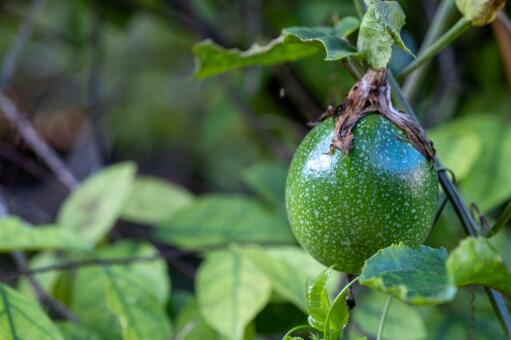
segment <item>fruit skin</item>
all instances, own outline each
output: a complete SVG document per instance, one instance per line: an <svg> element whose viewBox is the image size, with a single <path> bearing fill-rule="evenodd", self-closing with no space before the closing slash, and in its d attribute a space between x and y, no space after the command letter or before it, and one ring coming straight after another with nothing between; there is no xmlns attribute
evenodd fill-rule
<svg viewBox="0 0 511 340"><path fill-rule="evenodd" d="M286 186L286 205L289 222L298 241L315 259L327 266L334 265L337 270L358 275L366 259L382 248L401 242L411 246L420 246L427 236L433 221L438 197L438 179L431 163L408 142L405 133L379 114L370 114L359 121L353 130L354 136L353 146L347 155L337 149L329 153L333 135L333 120L329 118L310 131L296 151L289 169Z"/></svg>

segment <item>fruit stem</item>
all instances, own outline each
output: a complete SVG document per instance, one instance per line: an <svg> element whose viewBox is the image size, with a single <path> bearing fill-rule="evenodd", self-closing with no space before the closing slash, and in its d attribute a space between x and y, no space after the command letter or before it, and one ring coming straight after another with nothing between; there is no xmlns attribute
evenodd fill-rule
<svg viewBox="0 0 511 340"><path fill-rule="evenodd" d="M401 71L398 76L398 79L402 79L408 75L428 61L459 37L463 33L472 25L468 20L463 17L458 20L458 22L436 41L425 50L417 56L417 58Z"/></svg>
<svg viewBox="0 0 511 340"><path fill-rule="evenodd" d="M377 333L377 340L381 340L382 338L385 320L392 301L392 296L388 296L385 302L382 312L379 322Z"/></svg>

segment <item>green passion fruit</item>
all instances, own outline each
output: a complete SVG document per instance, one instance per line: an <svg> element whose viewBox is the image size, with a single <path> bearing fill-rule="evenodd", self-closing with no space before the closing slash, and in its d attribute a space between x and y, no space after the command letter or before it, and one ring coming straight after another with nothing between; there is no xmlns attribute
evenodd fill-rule
<svg viewBox="0 0 511 340"><path fill-rule="evenodd" d="M411 246L419 246L425 241L433 221L438 197L437 175L430 161L409 142L406 134L380 113L370 113L359 120L353 129L353 143L347 154L337 149L331 149L334 122L332 117L326 119L310 131L296 151L290 166L286 186L286 205L289 222L298 241L314 258L325 265L350 274L359 274L366 259L382 248L401 242Z"/></svg>

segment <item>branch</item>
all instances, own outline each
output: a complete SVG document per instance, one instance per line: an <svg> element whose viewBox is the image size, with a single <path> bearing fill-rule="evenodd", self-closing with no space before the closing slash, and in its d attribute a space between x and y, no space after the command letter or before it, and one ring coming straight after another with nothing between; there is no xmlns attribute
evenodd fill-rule
<svg viewBox="0 0 511 340"><path fill-rule="evenodd" d="M23 24L18 32L14 42L12 44L3 61L2 72L0 78L0 89L3 90L9 82L15 70L17 62L21 52L28 41L33 32L35 19L45 4L46 0L34 0L27 16Z"/></svg>

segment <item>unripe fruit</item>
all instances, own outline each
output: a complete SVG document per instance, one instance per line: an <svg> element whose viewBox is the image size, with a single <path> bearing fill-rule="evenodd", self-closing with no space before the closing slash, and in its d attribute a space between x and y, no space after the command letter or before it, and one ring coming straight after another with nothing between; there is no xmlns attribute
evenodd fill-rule
<svg viewBox="0 0 511 340"><path fill-rule="evenodd" d="M406 134L383 116L376 114L371 114L359 120L353 130L354 137L352 147L347 155L336 149L330 151L334 131L332 118L327 119L314 128L305 138L296 152L290 166L286 186L286 204L289 220L294 233L300 244L317 260L327 266L334 265L337 270L353 274L359 273L365 260L380 249L401 242L414 247L422 244L427 236L433 220L438 197L437 175L431 163L407 141Z"/></svg>

